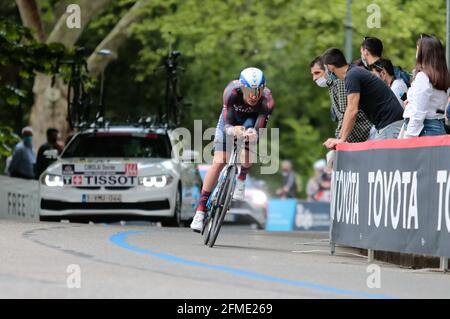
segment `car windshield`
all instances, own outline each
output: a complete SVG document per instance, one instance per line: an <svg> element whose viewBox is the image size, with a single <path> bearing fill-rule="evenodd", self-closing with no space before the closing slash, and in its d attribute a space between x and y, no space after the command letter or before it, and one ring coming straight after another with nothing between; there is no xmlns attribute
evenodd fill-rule
<svg viewBox="0 0 450 319"><path fill-rule="evenodd" d="M90 133L88 134L81 134L75 137L61 156L63 158L71 158L75 157L88 158L92 157L99 158L171 158L171 148L169 139L167 135L154 133L146 134L116 133Z"/></svg>

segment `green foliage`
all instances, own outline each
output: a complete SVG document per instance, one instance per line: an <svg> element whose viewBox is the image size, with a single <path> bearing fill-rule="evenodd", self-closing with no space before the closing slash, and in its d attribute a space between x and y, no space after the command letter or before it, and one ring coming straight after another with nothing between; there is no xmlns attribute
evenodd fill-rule
<svg viewBox="0 0 450 319"><path fill-rule="evenodd" d="M35 42L29 29L7 20L0 19L0 66L8 66L13 67L17 70L20 81L13 83L5 83L0 86L0 95L3 100L4 107L16 107L20 105L22 101L26 99L31 92L29 87L24 88L14 85L17 83L28 84L33 77L35 72L51 73L57 71L57 62L67 55L66 48L60 44L46 44Z"/></svg>
<svg viewBox="0 0 450 319"><path fill-rule="evenodd" d="M309 62L330 47L344 48L346 0L296 0L230 0L226 1L212 0L158 1L154 0L145 9L148 13L147 19L130 29L143 46L134 64L137 71L136 80L154 77L153 70L167 50L168 41L174 41L176 48L183 52L187 69L184 79L184 91L193 103L193 109L185 125L189 126L193 119L203 119L208 126L214 126L221 109L221 97L224 86L231 80L237 78L240 70L249 65L260 67L266 72L268 86L272 91L277 104L268 126L280 128L281 140L281 157L293 159L297 171L305 178L312 172L312 163L327 153L321 143L328 137L333 136L334 127L329 114L330 101L326 91L317 87L311 80ZM445 33L445 1L426 0L422 1L388 0L379 1L367 0L352 1L354 58L359 58L359 47L365 35L379 36L385 44L385 55L408 71L413 68L415 54L415 44L420 32L433 33L444 39ZM373 2L381 7L381 29L369 29L366 22L371 14L367 9Z"/></svg>
<svg viewBox="0 0 450 319"><path fill-rule="evenodd" d="M20 140L20 139L17 135L13 133L12 129L8 127L0 127L0 158L5 157L5 158L11 155L12 155L13 148Z"/></svg>
<svg viewBox="0 0 450 319"><path fill-rule="evenodd" d="M118 53L119 58L109 65L106 71L106 95L107 117L115 121L124 120L130 113L136 115L147 112L155 112L164 102L165 73L158 69L170 43L183 53L181 61L185 70L181 78L182 91L193 106L183 125L192 129L194 119L203 119L203 128L215 126L222 106L222 92L228 82L238 77L240 70L250 65L262 68L266 74L268 86L272 91L276 105L268 126L280 128L280 146L281 158L290 158L305 182L312 170L312 163L327 153L321 143L328 137L333 136L335 124L331 122L329 113L330 101L326 90L318 88L311 80L309 62L330 47L344 48L346 0L151 0L143 9L146 17L126 30L133 37ZM352 2L353 24L353 59L359 58L359 47L364 36L376 36L382 39L385 47L384 55L406 70L414 68L416 41L421 32L437 35L441 39L445 39L445 0L356 0ZM136 1L132 0L117 0L106 10L98 14L87 27L77 44L86 46L91 53ZM68 1L52 0L43 0L39 2L45 25L53 24ZM11 107L23 98L23 94L29 95L31 91L10 83L9 87L2 86L0 97L13 96L8 102ZM371 13L366 10L370 4L378 4L381 10L381 29L371 29L366 25ZM22 46L31 41L24 30L9 31L8 40ZM35 68L30 66L21 68L20 77L23 82L32 81ZM41 59L36 67L47 71L53 67ZM8 59L18 58L20 63L28 60L20 54L8 53ZM0 64L5 55L0 41Z"/></svg>

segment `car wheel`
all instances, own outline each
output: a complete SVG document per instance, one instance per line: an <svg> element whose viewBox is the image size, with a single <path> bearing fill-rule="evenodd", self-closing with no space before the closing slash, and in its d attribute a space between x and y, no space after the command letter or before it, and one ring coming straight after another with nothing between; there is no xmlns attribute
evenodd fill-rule
<svg viewBox="0 0 450 319"><path fill-rule="evenodd" d="M174 212L174 216L161 222L163 227L181 227L185 226L183 222L181 220L182 197L181 192L181 186L179 185L176 196Z"/></svg>

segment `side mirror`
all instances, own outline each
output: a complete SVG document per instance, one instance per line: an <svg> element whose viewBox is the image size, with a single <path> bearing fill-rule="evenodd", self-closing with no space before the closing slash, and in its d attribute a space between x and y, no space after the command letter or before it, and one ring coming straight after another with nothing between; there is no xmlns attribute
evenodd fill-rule
<svg viewBox="0 0 450 319"><path fill-rule="evenodd" d="M57 160L58 156L58 150L54 149L50 150L48 150L43 152L44 157L49 160Z"/></svg>
<svg viewBox="0 0 450 319"><path fill-rule="evenodd" d="M199 152L192 150L186 150L182 152L181 160L184 162L197 162L197 161L199 158Z"/></svg>

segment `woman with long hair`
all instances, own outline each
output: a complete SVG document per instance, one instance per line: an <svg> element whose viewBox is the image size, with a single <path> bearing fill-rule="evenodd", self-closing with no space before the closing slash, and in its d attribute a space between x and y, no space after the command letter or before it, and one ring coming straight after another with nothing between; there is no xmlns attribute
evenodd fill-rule
<svg viewBox="0 0 450 319"><path fill-rule="evenodd" d="M448 90L450 86L450 75L447 66L444 47L441 42L437 37L428 35L422 35L417 43L417 54L415 72L414 78L411 87L408 91L404 114L405 122L404 127L405 131L404 138L423 136L446 135L444 125L445 109L448 102Z"/></svg>

